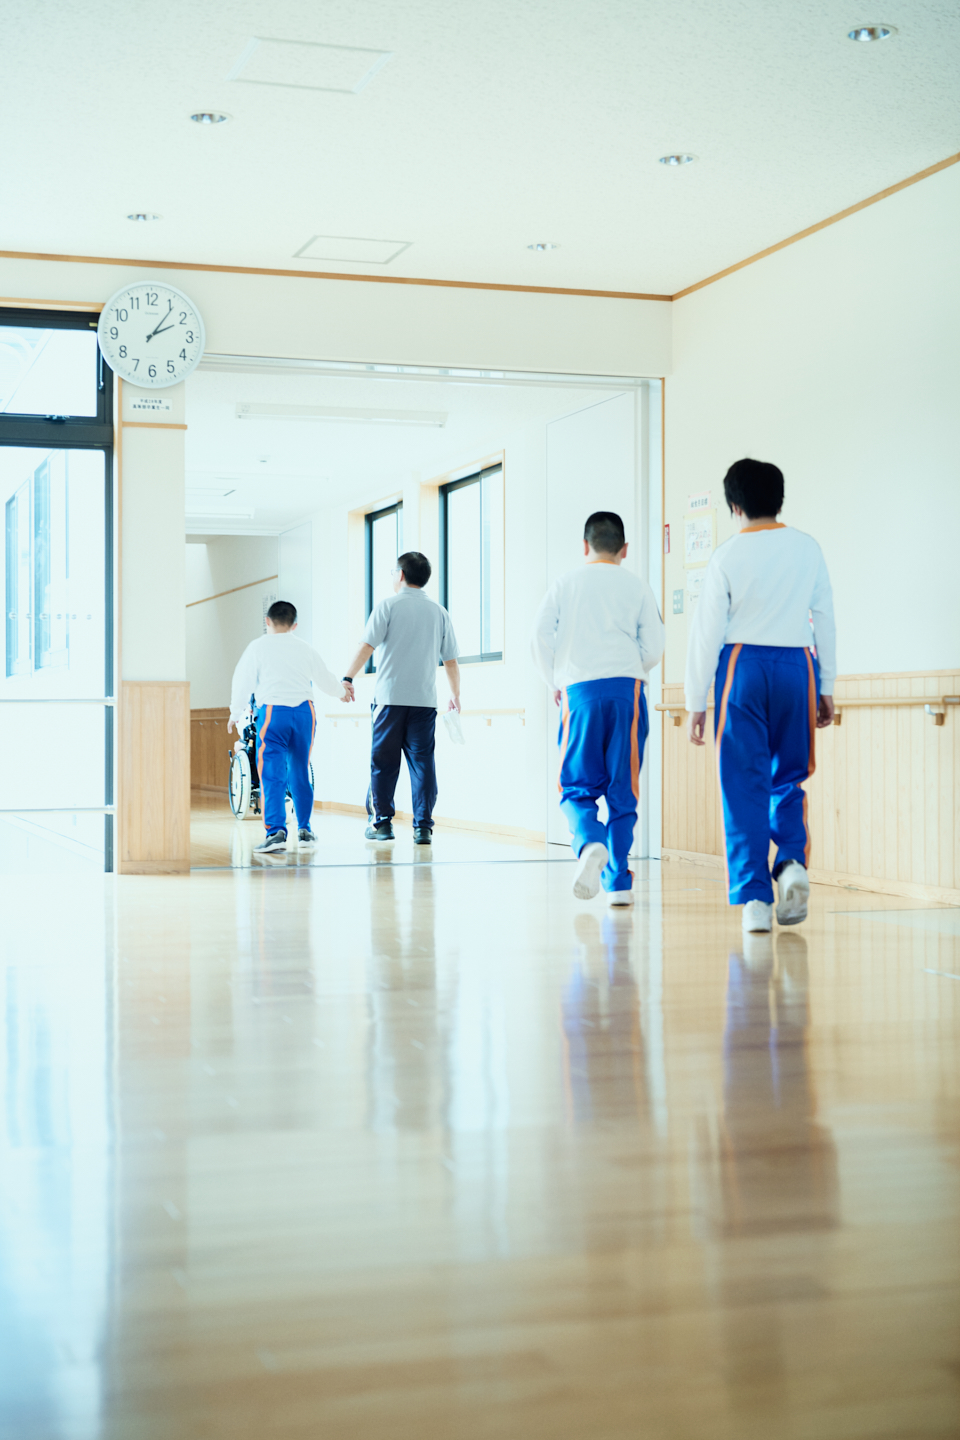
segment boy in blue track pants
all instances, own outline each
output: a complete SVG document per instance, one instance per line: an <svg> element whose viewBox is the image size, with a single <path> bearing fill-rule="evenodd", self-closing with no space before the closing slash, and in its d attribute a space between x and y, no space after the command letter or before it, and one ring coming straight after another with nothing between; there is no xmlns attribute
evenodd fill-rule
<svg viewBox="0 0 960 1440"><path fill-rule="evenodd" d="M769 932L773 926L773 881L778 885L777 919L782 926L800 923L807 915L810 842L804 781L813 773L815 731L832 723L835 673L835 632L830 581L820 547L813 538L777 521L785 493L782 472L772 464L746 459L734 463L724 479L724 493L741 532L718 548L709 562L691 629L685 683L689 739L702 746L708 690L714 680L716 754L722 798L730 904L743 904L743 928L749 932ZM768 858L771 839L777 846L772 876Z"/></svg>
<svg viewBox="0 0 960 1440"><path fill-rule="evenodd" d="M230 728L238 727L252 695L257 706L258 761L266 836L254 853L266 854L287 849L285 796L289 785L297 818L299 846L304 849L316 843L311 826L314 796L309 773L309 762L315 734L316 718L312 695L312 686L347 703L352 697L345 686L334 677L316 651L293 634L297 624L297 610L290 602L277 601L267 610L266 634L250 643L236 667L232 684Z"/></svg>
<svg viewBox="0 0 960 1440"><path fill-rule="evenodd" d="M633 904L633 879L628 862L636 821L640 771L649 727L644 682L664 651L664 628L652 591L644 580L621 566L628 552L621 518L613 512L596 512L588 518L583 535L586 564L562 576L550 589L538 612L532 645L533 659L561 708L559 784L562 810L571 829L573 849L579 860L573 881L576 898L593 898L602 886L612 906ZM609 814L606 826L598 818L598 799L604 796Z"/></svg>

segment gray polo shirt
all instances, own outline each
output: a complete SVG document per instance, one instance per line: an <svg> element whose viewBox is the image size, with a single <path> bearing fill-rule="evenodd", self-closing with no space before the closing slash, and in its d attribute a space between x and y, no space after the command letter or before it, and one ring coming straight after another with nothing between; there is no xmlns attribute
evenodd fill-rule
<svg viewBox="0 0 960 1440"><path fill-rule="evenodd" d="M439 662L457 659L459 652L451 620L447 611L417 588L402 587L398 593L382 601L371 614L363 636L364 642L377 650L375 701L380 706L392 704L435 708L437 703L436 681Z"/></svg>

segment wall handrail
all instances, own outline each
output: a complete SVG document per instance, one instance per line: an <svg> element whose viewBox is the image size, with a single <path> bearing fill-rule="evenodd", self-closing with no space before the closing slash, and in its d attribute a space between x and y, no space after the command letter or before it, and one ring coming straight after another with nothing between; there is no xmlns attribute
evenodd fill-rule
<svg viewBox="0 0 960 1440"><path fill-rule="evenodd" d="M834 695L834 725L841 725L842 713L847 708L922 707L938 726L943 725L947 708L951 706L960 706L960 696L954 695L914 696L865 697L843 698ZM681 725L687 712L684 705L668 704L656 704L655 709L669 716L675 726ZM714 702L709 700L706 709L714 709Z"/></svg>

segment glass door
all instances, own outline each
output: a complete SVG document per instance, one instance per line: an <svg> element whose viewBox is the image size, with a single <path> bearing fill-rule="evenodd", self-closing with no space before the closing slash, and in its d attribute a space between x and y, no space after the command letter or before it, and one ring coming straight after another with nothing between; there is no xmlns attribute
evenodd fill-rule
<svg viewBox="0 0 960 1440"><path fill-rule="evenodd" d="M113 779L114 692L113 673L112 373L101 364L91 315L49 316L0 311L0 514L3 524L3 652L0 658L0 873L51 870L113 870Z"/></svg>

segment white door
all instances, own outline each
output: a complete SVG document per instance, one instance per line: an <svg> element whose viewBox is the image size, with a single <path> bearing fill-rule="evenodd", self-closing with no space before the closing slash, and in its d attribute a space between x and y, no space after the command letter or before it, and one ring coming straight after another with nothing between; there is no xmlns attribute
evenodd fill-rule
<svg viewBox="0 0 960 1440"><path fill-rule="evenodd" d="M638 398L635 392L627 392L548 424L547 429L547 547L546 564L548 585L567 570L583 563L582 539L585 520L595 510L613 510L622 517L629 546L627 565L641 573L642 552L638 523L639 438L638 429ZM569 828L559 808L557 734L559 714L548 692L547 803L547 840L551 843L570 845Z"/></svg>

